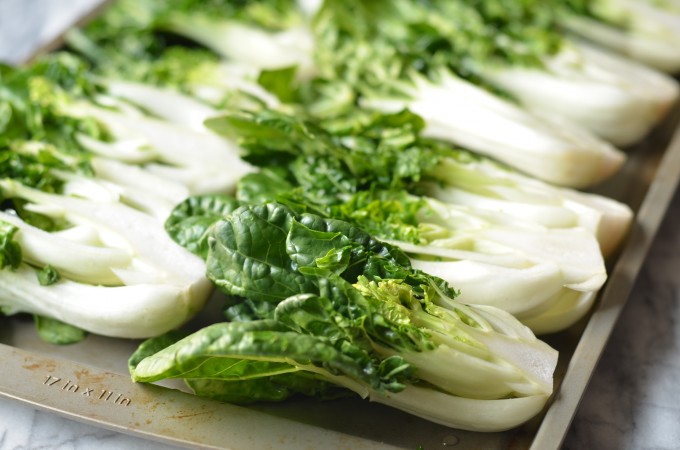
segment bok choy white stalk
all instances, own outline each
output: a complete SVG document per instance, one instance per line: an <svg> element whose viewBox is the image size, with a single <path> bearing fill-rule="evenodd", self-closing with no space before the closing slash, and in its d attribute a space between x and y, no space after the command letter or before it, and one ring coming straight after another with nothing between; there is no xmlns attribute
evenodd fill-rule
<svg viewBox="0 0 680 450"><path fill-rule="evenodd" d="M584 228L546 229L529 222L520 223L499 213L486 216L473 208L465 208L439 204L429 199L428 208L439 208L435 217L427 208L419 226L428 231L422 232L423 242L417 244L388 240L409 254L414 267L444 279L460 290L459 301L468 304L483 304L495 306L511 313L538 334L560 331L570 326L586 312L607 278L604 262L595 237ZM575 301L586 303L577 311L570 311L569 316L545 322L535 319L564 308L565 304L571 305Z"/></svg>
<svg viewBox="0 0 680 450"><path fill-rule="evenodd" d="M23 251L23 262L15 270L7 269L0 272L0 304L6 314L25 312L53 318L96 334L132 338L148 337L164 333L185 323L202 307L212 288L204 276L204 266L201 261L174 243L164 231L161 223L153 217L119 203L97 201L47 193L29 188L10 180L2 180L0 186L4 200L19 199L30 202L24 208L55 220L65 221L75 227L63 232L48 232L26 223L17 216L2 212L0 220L15 227L14 239ZM53 267L62 278L49 285L41 284L35 268ZM87 236L87 241L77 241L80 236Z"/></svg>
<svg viewBox="0 0 680 450"><path fill-rule="evenodd" d="M629 146L639 141L666 116L678 99L679 87L674 79L613 53L604 51L588 43L574 41L565 44L559 53L545 61L543 70L523 68L484 68L480 71L487 80L509 92L529 108L538 112L563 117L586 128L617 146Z"/></svg>
<svg viewBox="0 0 680 450"><path fill-rule="evenodd" d="M212 108L192 98L171 90L123 81L106 80L107 97L99 98L99 102L115 106L121 104L120 99L134 103L158 117L153 117L143 114L138 110L130 107L113 110L88 102L79 102L65 107L65 112L75 116L95 118L108 128L116 141L112 143L95 142L87 138L81 139L81 144L93 152L102 152L109 156L116 154L118 149L104 149L124 143L131 144L140 153L147 151L154 156L152 160L143 162L140 166L151 175L169 181L178 181L187 187L192 194L232 191L237 180L251 169L240 159L238 148L232 143L215 135L204 128L202 123L205 118L218 114Z"/></svg>
<svg viewBox="0 0 680 450"><path fill-rule="evenodd" d="M515 3L510 7L491 1L479 2L474 0L436 1L425 3L409 0L390 2L396 12L393 18L381 14L382 19L396 22L382 24L381 33L392 36L393 43L413 41L411 52L421 51L431 58L445 58L453 65L505 91L529 109L543 115L560 117L587 129L617 146L631 145L644 137L666 114L678 97L678 83L671 78L637 63L564 36L559 30L560 7L552 2L538 1ZM418 39L426 39L430 45L418 44ZM467 46L465 42L475 42L477 46Z"/></svg>
<svg viewBox="0 0 680 450"><path fill-rule="evenodd" d="M529 175L555 184L578 188L584 188L600 182L615 174L626 160L625 155L610 145L564 120L530 113L523 109L449 73L442 73L438 82L434 83L417 75L413 76L414 86L401 85L402 92L409 100L396 99L382 96L364 97L361 101L361 106L387 112L396 112L406 107L424 118L427 124L424 135L453 143L493 158Z"/></svg>
<svg viewBox="0 0 680 450"><path fill-rule="evenodd" d="M504 243L500 257L507 257L507 247L518 249L528 257L532 264L515 266L502 265L509 273L489 278L483 267L472 267L465 273L455 272L444 263L413 263L417 267L440 276L453 283L456 276L467 277L468 292L463 299L473 303L480 302L484 292L490 295L494 304L510 310L537 334L554 332L567 328L585 315L592 305L605 277L604 265L599 252L606 257L612 255L624 238L632 221L632 212L627 206L607 198L551 186L506 170L490 161L449 158L431 172L436 181L427 184L426 193L442 201L478 211L487 211L491 217L512 217L519 221L520 230L508 233L501 231L500 236L486 227L479 232L481 238L487 233ZM551 280L551 263L560 266L561 282L551 284L552 288L533 284ZM512 273L520 279L508 292L502 289L504 280L511 280L508 274ZM569 280L570 269L575 269L580 278ZM538 229L522 228L522 222L532 223ZM541 255L548 256L551 261L548 265ZM599 242L599 248L592 246L595 241ZM500 289L486 291L493 286ZM520 290L523 284L527 290Z"/></svg>

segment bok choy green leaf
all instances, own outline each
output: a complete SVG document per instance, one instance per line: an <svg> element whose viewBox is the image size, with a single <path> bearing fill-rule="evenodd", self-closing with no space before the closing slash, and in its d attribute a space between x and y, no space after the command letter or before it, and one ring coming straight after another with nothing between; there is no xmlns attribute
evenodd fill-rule
<svg viewBox="0 0 680 450"><path fill-rule="evenodd" d="M567 328L587 312L606 277L603 254L610 255L624 237L632 215L627 206L602 197L552 186L523 176L487 160L421 137L422 120L409 112L387 115L355 110L351 117L322 120L267 111L255 113L236 112L205 122L208 126L240 142L246 159L264 168L261 173L245 176L238 185L237 196L243 202L279 201L296 209L349 221L398 246L409 255L413 266L438 276L460 289L465 303L494 305L511 312L540 334Z"/></svg>
<svg viewBox="0 0 680 450"><path fill-rule="evenodd" d="M328 396L338 395L328 386L340 386L363 396L452 427L490 431L514 427L538 413L551 393L556 353L506 312L487 306L465 306L452 298L457 294L442 280L411 268L408 257L394 246L382 243L349 223L310 214L298 214L282 204L272 203L239 207L209 228L208 277L227 293L237 296L227 313L238 320L212 325L143 358L133 357L132 378L138 381L155 381L166 378L182 378L201 395L228 401L279 400L293 394ZM423 409L417 405L432 400L442 407Z"/></svg>

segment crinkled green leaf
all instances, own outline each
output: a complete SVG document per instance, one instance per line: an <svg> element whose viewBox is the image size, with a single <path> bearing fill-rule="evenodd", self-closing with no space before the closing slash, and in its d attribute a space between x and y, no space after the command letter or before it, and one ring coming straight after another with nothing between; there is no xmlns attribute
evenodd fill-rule
<svg viewBox="0 0 680 450"><path fill-rule="evenodd" d="M290 209L282 205L270 203L266 204L240 208L223 220L217 223L213 229L207 263L207 275L220 288L231 294L249 298L256 301L277 302L292 295L309 291L314 285L304 276L296 272L286 250L287 233L294 219L294 215Z"/></svg>
<svg viewBox="0 0 680 450"><path fill-rule="evenodd" d="M331 204L343 201L347 196L376 185L386 189L409 187L425 176L450 150L436 143L420 138L418 134L424 125L420 117L405 110L392 114L368 113L364 111L354 111L348 115L322 121L308 117L280 112L265 111L251 112L233 112L207 120L206 125L218 133L237 140L245 150L244 158L256 165L281 171L287 168L291 179L311 199L320 204Z"/></svg>
<svg viewBox="0 0 680 450"><path fill-rule="evenodd" d="M208 252L207 233L210 227L238 207L240 203L232 197L224 195L206 195L202 196L193 196L186 199L175 207L165 222L165 228L169 235L179 244L205 259Z"/></svg>
<svg viewBox="0 0 680 450"><path fill-rule="evenodd" d="M136 381L155 381L165 378L209 378L225 380L244 380L295 372L305 366L315 365L332 374L349 376L373 384L378 388L381 381L376 370L371 368L375 361L365 358L361 362L345 354L324 337L296 333L276 321L264 320L263 321L219 323L206 327L139 362L131 373Z"/></svg>
<svg viewBox="0 0 680 450"><path fill-rule="evenodd" d="M237 184L237 199L243 203L250 204L255 204L275 201L279 195L287 193L293 189L293 186L287 178L285 169L278 167L268 167L256 172L247 174L240 179Z"/></svg>

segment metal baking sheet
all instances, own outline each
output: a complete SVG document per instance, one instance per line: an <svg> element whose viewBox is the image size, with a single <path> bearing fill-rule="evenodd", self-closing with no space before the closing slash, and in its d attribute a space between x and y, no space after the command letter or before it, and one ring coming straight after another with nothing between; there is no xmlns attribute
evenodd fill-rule
<svg viewBox="0 0 680 450"><path fill-rule="evenodd" d="M280 404L240 407L198 398L185 392L182 385L169 383L161 386L131 383L126 360L140 342L92 336L77 345L58 347L41 342L29 317L0 317L0 358L3 362L0 394L67 417L118 431L182 446L199 448L262 449L343 448L362 449L417 448L430 449L453 445L458 449L556 449L560 447L593 371L625 303L680 179L680 108L676 108L669 118L644 141L630 150L630 157L622 172L594 191L627 203L637 214L626 243L616 259L609 262L610 276L591 314L568 330L543 338L560 351L553 398L543 413L523 426L501 433L480 433L461 431L434 424L387 407L356 399L329 401L298 400ZM220 298L214 298L207 309L194 322L195 327L219 312Z"/></svg>

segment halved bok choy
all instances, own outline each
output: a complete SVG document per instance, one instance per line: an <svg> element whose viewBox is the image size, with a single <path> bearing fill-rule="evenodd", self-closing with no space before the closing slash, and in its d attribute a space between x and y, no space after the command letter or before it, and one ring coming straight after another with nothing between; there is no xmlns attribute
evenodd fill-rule
<svg viewBox="0 0 680 450"><path fill-rule="evenodd" d="M586 1L571 0L563 2L569 10L562 22L566 28L576 34L631 58L642 62L658 70L673 74L680 72L680 3L676 0L602 0Z"/></svg>
<svg viewBox="0 0 680 450"><path fill-rule="evenodd" d="M39 320L39 324L64 323L96 334L132 338L156 336L184 324L204 305L212 289L205 276L203 262L168 238L163 225L175 205L193 194L231 192L239 178L252 169L240 159L236 145L206 130L195 130L148 115L154 103L166 108L170 99L183 106L172 93L149 87L154 94L143 110L115 95L119 87L106 88L88 75L86 64L70 54L55 54L41 59L26 68L2 68L0 149L0 190L3 251L7 253L0 276L0 306L5 314L25 312L54 320Z"/></svg>
<svg viewBox="0 0 680 450"><path fill-rule="evenodd" d="M567 186L584 187L596 184L614 174L625 160L624 154L586 130L556 115L532 112L502 95L477 75L469 73L470 62L452 59L449 54L433 56L403 33L420 33L429 40L429 34L403 27L419 28L416 24L401 21L403 1L398 4L374 2L364 4L328 1L312 7L292 1L237 5L226 2L219 5L188 1L175 6L170 2L148 0L141 3L120 2L83 33L91 43L114 50L130 44L124 37L118 37L114 31L138 37L133 47L146 58L156 50L158 33L174 33L193 40L216 52L224 61L219 65L230 68L224 80L233 80L233 73L239 73L237 84L252 86L259 83L272 88L271 73L286 74L289 87L279 82L273 90L282 101L302 102L316 115L332 115L357 104L385 111L393 111L408 107L426 119L430 135L442 138L505 162L524 172L551 182ZM197 90L194 85L193 92L207 98L220 99L219 90ZM288 69L297 69L297 75L290 77ZM186 70L193 71L189 62ZM128 25L116 28L122 22ZM532 54L527 60L536 59Z"/></svg>
<svg viewBox="0 0 680 450"><path fill-rule="evenodd" d="M299 208L353 223L380 239L390 242L409 255L413 266L446 280L461 291L461 299L468 304L486 304L503 308L531 325L534 332L547 333L565 329L585 314L606 279L604 257L612 254L625 236L633 214L627 206L603 197L557 187L526 177L485 159L420 136L424 122L409 111L388 115L355 110L349 117L323 121L271 111L235 112L207 121L206 125L241 143L245 158L264 168L261 172L247 175L238 183L237 199L250 204L275 200Z"/></svg>
<svg viewBox="0 0 680 450"><path fill-rule="evenodd" d="M487 306L465 306L454 299L456 293L443 281L411 268L407 257L397 248L380 242L349 223L309 214L299 214L279 203L266 204L240 207L215 222L207 231L208 249L206 256L209 278L222 290L235 296L226 312L231 321L212 325L179 340L166 337L144 343L130 361L132 377L137 381L152 382L167 378L183 378L196 394L229 402L279 401L299 394L322 398L338 397L341 389L451 427L483 431L499 431L517 426L540 412L552 391L552 376L558 355L507 312Z"/></svg>
<svg viewBox="0 0 680 450"><path fill-rule="evenodd" d="M408 46L408 57L446 61L461 73L476 77L509 94L528 109L544 116L560 117L586 129L617 146L628 146L640 140L666 115L678 98L679 86L674 79L638 63L565 35L559 26L561 15L559 2L534 1L514 4L510 7L495 1L480 2L472 0L437 0L426 3L410 0L390 2L395 12L391 19L388 14L380 14L382 20L395 22L374 25L396 45ZM368 14L375 14L377 10L369 8Z"/></svg>

